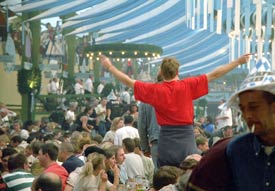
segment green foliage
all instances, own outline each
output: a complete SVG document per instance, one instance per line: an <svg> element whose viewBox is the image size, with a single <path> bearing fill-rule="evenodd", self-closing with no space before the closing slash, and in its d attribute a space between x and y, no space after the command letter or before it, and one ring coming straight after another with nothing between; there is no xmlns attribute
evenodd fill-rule
<svg viewBox="0 0 275 191"><path fill-rule="evenodd" d="M207 100L203 98L204 99L200 99L198 102L198 104L200 107L204 107L207 106Z"/></svg>
<svg viewBox="0 0 275 191"><path fill-rule="evenodd" d="M18 76L17 80L18 84L18 90L20 94L28 94L32 92L36 93L34 94L39 94L41 86L41 71L38 69L40 68L33 68L32 70L28 70L22 69L18 71Z"/></svg>
<svg viewBox="0 0 275 191"><path fill-rule="evenodd" d="M208 103L206 99L203 98L203 99L198 100L197 104L196 105L196 109L195 114L197 119L199 119L201 117L206 117L204 116L206 107Z"/></svg>

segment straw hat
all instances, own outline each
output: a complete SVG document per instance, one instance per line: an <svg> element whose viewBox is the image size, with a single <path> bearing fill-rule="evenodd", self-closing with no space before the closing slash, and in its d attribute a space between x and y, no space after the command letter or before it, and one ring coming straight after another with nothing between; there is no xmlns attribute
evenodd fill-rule
<svg viewBox="0 0 275 191"><path fill-rule="evenodd" d="M234 94L229 98L227 106L234 107L238 108L239 100L239 99L238 95L243 92L245 91L252 90L260 90L264 91L269 92L275 95L275 75L274 71L271 70L271 65L269 61L265 58L260 58L262 59L259 59L255 66L248 75Z"/></svg>

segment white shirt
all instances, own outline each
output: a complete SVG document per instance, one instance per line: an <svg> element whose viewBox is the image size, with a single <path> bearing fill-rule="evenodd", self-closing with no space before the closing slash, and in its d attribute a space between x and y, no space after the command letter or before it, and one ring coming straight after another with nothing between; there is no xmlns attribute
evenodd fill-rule
<svg viewBox="0 0 275 191"><path fill-rule="evenodd" d="M51 93L51 83L47 84L47 92L48 94Z"/></svg>
<svg viewBox="0 0 275 191"><path fill-rule="evenodd" d="M128 177L132 179L139 175L144 177L145 176L143 162L141 156L132 152L133 153L129 153L125 154L125 160L123 166L124 164Z"/></svg>
<svg viewBox="0 0 275 191"><path fill-rule="evenodd" d="M74 87L75 91L75 94L84 94L84 90L82 85L80 83L76 83Z"/></svg>
<svg viewBox="0 0 275 191"><path fill-rule="evenodd" d="M59 86L58 82L52 81L50 85L50 90L51 88L50 92L54 94L57 94L58 92Z"/></svg>
<svg viewBox="0 0 275 191"><path fill-rule="evenodd" d="M123 92L122 92L121 96L121 100L126 103L129 104L130 104L131 100L131 96L130 96L129 92L125 91Z"/></svg>
<svg viewBox="0 0 275 191"><path fill-rule="evenodd" d="M126 138L139 138L139 134L137 129L133 127L129 126L125 126L117 130L116 131L114 138L114 145L121 145L122 147L122 140Z"/></svg>
<svg viewBox="0 0 275 191"><path fill-rule="evenodd" d="M92 93L93 91L93 83L91 78L88 78L85 83L85 89L90 92Z"/></svg>
<svg viewBox="0 0 275 191"><path fill-rule="evenodd" d="M97 88L97 93L100 94L101 94L102 91L104 87L104 85L100 83Z"/></svg>
<svg viewBox="0 0 275 191"><path fill-rule="evenodd" d="M105 121L106 116L106 106L101 105L103 104L98 104L96 108L95 109L97 116L100 121ZM105 112L105 113L101 113L104 112Z"/></svg>
<svg viewBox="0 0 275 191"><path fill-rule="evenodd" d="M232 126L233 122L232 124L232 110L229 108L223 107L225 108L222 108L220 113L218 117L227 117L224 119L218 119L217 122L217 127L218 129L222 128L226 126Z"/></svg>
<svg viewBox="0 0 275 191"><path fill-rule="evenodd" d="M66 120L70 120L74 121L75 119L75 113L73 111L69 110L66 112L65 118Z"/></svg>

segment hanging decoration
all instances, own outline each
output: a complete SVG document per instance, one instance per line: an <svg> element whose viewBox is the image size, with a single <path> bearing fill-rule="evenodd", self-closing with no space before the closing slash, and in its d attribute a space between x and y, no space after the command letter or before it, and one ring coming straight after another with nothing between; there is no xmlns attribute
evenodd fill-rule
<svg viewBox="0 0 275 191"><path fill-rule="evenodd" d="M146 44L118 43L111 43L109 44L97 44L88 46L85 50L86 54L86 56L90 58L90 59L94 58L99 59L99 55L103 54L112 58L147 58L152 57L150 58L155 58L159 57L162 53L162 48L154 45Z"/></svg>

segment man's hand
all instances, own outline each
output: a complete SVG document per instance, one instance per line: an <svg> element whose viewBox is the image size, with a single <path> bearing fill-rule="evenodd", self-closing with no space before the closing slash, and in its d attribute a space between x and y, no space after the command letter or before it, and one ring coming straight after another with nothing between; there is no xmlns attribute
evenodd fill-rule
<svg viewBox="0 0 275 191"><path fill-rule="evenodd" d="M100 56L101 65L102 63L103 67L107 69L108 71L109 69L109 68L113 66L109 58L104 55L100 55L99 58Z"/></svg>
<svg viewBox="0 0 275 191"><path fill-rule="evenodd" d="M245 54L239 57L236 61L240 63L241 64L247 63L249 61L251 54L249 53L250 54Z"/></svg>

